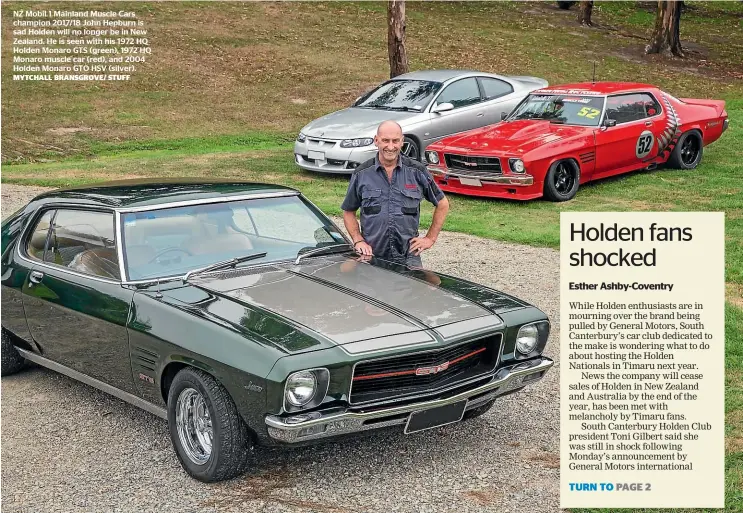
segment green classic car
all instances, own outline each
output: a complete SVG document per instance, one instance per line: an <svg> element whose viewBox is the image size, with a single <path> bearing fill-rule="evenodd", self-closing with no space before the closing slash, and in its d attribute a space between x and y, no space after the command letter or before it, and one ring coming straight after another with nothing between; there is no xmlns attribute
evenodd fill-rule
<svg viewBox="0 0 743 513"><path fill-rule="evenodd" d="M351 244L335 224L296 190L274 185L211 181L125 181L41 194L2 223L2 376L17 372L29 361L53 369L114 395L167 420L172 443L185 470L197 480L214 481L234 477L250 467L252 444L294 444L391 427L411 433L479 416L490 409L497 397L514 392L542 378L554 362L542 355L550 331L545 313L515 297L451 276L356 255Z"/></svg>

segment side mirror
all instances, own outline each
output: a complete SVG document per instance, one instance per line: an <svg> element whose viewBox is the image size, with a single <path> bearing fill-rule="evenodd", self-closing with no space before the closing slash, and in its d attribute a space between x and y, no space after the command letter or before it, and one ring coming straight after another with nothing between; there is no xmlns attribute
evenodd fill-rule
<svg viewBox="0 0 743 513"><path fill-rule="evenodd" d="M455 109L452 103L445 102L447 103L442 103L437 105L433 110L434 113L440 113L448 111Z"/></svg>
<svg viewBox="0 0 743 513"><path fill-rule="evenodd" d="M616 126L617 122L615 119L612 119L606 118L603 123L603 126L607 128Z"/></svg>
<svg viewBox="0 0 743 513"><path fill-rule="evenodd" d="M505 112L501 112L501 118L500 116L501 121L505 120L507 118L508 114L508 113L504 111Z"/></svg>

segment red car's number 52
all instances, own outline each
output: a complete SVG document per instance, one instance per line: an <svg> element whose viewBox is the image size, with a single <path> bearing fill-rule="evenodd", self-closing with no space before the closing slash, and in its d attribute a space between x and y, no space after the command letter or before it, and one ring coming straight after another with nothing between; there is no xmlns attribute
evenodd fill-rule
<svg viewBox="0 0 743 513"><path fill-rule="evenodd" d="M585 117L588 119L593 119L600 114L600 110L587 107L584 107L580 109L580 110L577 114L577 116L581 117Z"/></svg>
<svg viewBox="0 0 743 513"><path fill-rule="evenodd" d="M648 131L644 131L640 136L637 141L636 151L636 155L638 158L642 158L646 156L650 153L653 144L654 138L652 133Z"/></svg>

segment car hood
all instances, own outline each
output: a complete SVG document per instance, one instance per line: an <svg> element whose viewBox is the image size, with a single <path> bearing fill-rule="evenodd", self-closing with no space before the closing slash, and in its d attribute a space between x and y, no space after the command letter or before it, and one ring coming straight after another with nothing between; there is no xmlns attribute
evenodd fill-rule
<svg viewBox="0 0 743 513"><path fill-rule="evenodd" d="M360 108L352 107L325 115L311 122L302 129L302 133L311 137L320 137L328 139L342 139L368 137L373 137L380 123L386 120L394 120L404 126L405 121L417 116L421 116L421 112L411 112Z"/></svg>
<svg viewBox="0 0 743 513"><path fill-rule="evenodd" d="M511 153L524 153L544 145L558 142L585 135L594 129L590 127L565 125L539 120L519 120L517 121L502 122L479 129L466 132L462 134L444 139L439 143L446 150L465 152L499 151Z"/></svg>
<svg viewBox="0 0 743 513"><path fill-rule="evenodd" d="M236 327L289 353L343 346L350 352L364 352L370 348L394 347L440 339L449 339L503 327L503 322L496 312L522 308L529 305L507 295L447 276L427 271L417 271L385 262L362 263L348 257L333 256L312 258L298 265L289 264L241 269L202 277L192 277L184 287L162 291L166 301L181 304L184 308L218 323Z"/></svg>

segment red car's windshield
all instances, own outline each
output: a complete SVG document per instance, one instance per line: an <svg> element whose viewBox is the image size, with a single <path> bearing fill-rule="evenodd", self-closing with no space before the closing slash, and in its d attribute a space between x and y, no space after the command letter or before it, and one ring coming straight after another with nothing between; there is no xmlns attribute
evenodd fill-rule
<svg viewBox="0 0 743 513"><path fill-rule="evenodd" d="M536 119L547 120L556 123L585 126L598 126L603 108L604 102L604 97L572 95L531 95L518 106L508 118L508 120Z"/></svg>

